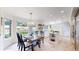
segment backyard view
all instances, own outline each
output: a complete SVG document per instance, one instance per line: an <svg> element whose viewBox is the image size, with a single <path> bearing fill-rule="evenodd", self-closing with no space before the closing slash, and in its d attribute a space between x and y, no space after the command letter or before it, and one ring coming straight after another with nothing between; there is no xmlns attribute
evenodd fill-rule
<svg viewBox="0 0 79 59"><path fill-rule="evenodd" d="M28 33L28 29L27 25L23 24L23 22L21 22L17 21L17 27L16 28L18 32L24 36L26 36Z"/></svg>
<svg viewBox="0 0 79 59"><path fill-rule="evenodd" d="M11 35L11 20L7 19L5 21L4 31L5 35L5 38L9 38Z"/></svg>

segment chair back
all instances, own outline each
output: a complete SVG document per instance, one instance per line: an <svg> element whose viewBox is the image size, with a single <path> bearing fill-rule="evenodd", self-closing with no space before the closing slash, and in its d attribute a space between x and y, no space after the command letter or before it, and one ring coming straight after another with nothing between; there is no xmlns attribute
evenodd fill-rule
<svg viewBox="0 0 79 59"><path fill-rule="evenodd" d="M17 35L18 43L23 44L24 44L23 40L22 39L22 34L21 36L18 32Z"/></svg>

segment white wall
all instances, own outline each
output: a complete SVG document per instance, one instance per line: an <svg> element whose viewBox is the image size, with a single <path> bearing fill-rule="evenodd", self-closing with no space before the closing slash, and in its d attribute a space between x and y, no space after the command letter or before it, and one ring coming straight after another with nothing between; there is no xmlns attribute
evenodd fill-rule
<svg viewBox="0 0 79 59"><path fill-rule="evenodd" d="M63 24L62 22L62 32L63 36L68 37L70 36L70 26L68 22L64 22Z"/></svg>
<svg viewBox="0 0 79 59"><path fill-rule="evenodd" d="M4 18L2 21L3 24L0 26L1 27L1 31L0 44L0 50L2 50L6 48L12 44L16 42L17 42L16 35L16 18L12 17L11 18L12 22L11 33L11 37L6 39L4 37ZM6 18L6 15L4 14L3 13L0 17Z"/></svg>
<svg viewBox="0 0 79 59"><path fill-rule="evenodd" d="M57 31L59 31L59 35L65 37L69 37L70 35L70 27L69 22L65 21L64 22L53 24L52 25L52 30Z"/></svg>
<svg viewBox="0 0 79 59"><path fill-rule="evenodd" d="M17 41L16 36L16 20L13 16L12 20L12 24L11 31L11 37L7 39L5 39L3 40L3 44L4 48L5 48L14 43Z"/></svg>

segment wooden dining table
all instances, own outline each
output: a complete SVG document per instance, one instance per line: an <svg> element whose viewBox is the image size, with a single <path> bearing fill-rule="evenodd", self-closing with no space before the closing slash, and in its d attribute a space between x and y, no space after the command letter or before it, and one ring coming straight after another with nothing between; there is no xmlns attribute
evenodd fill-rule
<svg viewBox="0 0 79 59"><path fill-rule="evenodd" d="M34 50L34 46L38 45L39 47L40 49L40 46L41 42L39 42L43 40L41 39L44 38L40 36L35 38L34 38L30 36L26 36L24 37L28 40L27 41L25 44L26 46L29 45L33 45L32 48L32 50ZM38 41L38 44L37 43Z"/></svg>

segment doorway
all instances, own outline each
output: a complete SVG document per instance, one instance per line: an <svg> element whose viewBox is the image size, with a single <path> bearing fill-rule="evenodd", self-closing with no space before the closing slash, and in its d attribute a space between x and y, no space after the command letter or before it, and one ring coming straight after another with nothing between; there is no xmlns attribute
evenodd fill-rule
<svg viewBox="0 0 79 59"><path fill-rule="evenodd" d="M73 29L73 33L74 45L76 51L79 51L79 9L78 9L74 17L74 22Z"/></svg>
<svg viewBox="0 0 79 59"><path fill-rule="evenodd" d="M79 9L78 11L75 18L75 24L76 28L74 29L76 29L75 34L75 48L78 52L79 50Z"/></svg>

